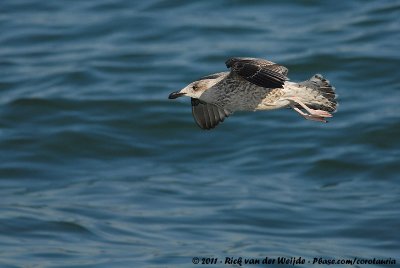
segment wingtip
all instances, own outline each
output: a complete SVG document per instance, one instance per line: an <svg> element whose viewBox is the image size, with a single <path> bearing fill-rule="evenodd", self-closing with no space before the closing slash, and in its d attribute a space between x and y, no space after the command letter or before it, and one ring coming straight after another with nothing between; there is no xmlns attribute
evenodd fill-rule
<svg viewBox="0 0 400 268"><path fill-rule="evenodd" d="M196 123L201 129L206 130L210 130L215 128L219 124L224 121L224 118L228 116L228 111L217 106L212 104L203 102L197 99L192 98L192 114Z"/></svg>

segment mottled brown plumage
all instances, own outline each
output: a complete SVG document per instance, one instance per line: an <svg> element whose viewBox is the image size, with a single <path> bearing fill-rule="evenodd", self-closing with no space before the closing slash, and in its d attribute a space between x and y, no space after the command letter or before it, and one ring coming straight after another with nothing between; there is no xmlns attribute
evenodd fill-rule
<svg viewBox="0 0 400 268"><path fill-rule="evenodd" d="M327 80L320 75L316 75L308 80L299 83L289 82L287 76L288 72L287 68L270 61L262 59L248 58L231 58L226 61L226 65L232 71L218 73L209 75L191 83L179 92L172 92L168 98L173 99L182 96L188 96L192 98L192 110L193 116L198 126L204 129L212 129L235 111L246 111L267 110L290 107L308 120L312 120L322 122L326 122L326 117L333 117L330 113L335 111L337 103L334 89Z"/></svg>

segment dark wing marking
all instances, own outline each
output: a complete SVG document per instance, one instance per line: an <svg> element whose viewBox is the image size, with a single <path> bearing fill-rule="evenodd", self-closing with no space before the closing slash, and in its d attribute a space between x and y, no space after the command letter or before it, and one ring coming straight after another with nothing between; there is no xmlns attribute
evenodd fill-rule
<svg viewBox="0 0 400 268"><path fill-rule="evenodd" d="M285 67L281 65L279 65L271 61L270 61L263 59L258 58L238 57L234 57L232 58L231 58L226 61L226 65L229 67L228 65L233 65L231 64L235 61L246 61L251 62L249 61L256 63L261 66L267 66L273 70L286 76L288 75L288 69Z"/></svg>
<svg viewBox="0 0 400 268"><path fill-rule="evenodd" d="M267 67L269 68L269 69L273 71L281 74L285 76L287 80L288 71L289 70L285 67L281 65L277 64L273 64Z"/></svg>
<svg viewBox="0 0 400 268"><path fill-rule="evenodd" d="M237 74L248 81L258 86L269 88L281 88L286 80L288 80L287 75L288 71L285 67L266 60L261 59L247 58L231 58L226 61L226 66L232 70L230 71Z"/></svg>
<svg viewBox="0 0 400 268"><path fill-rule="evenodd" d="M215 105L204 102L199 100L200 99L191 98L192 109L192 113L196 123L200 128L208 130L213 128L219 124L219 123L224 121L225 117L229 117L229 112Z"/></svg>

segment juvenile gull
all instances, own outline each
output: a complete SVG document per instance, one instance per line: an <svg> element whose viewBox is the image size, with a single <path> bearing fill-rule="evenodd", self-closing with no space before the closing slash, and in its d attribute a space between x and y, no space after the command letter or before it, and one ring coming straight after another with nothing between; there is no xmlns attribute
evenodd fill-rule
<svg viewBox="0 0 400 268"><path fill-rule="evenodd" d="M174 99L183 96L191 97L192 111L193 116L198 126L203 129L212 129L235 111L248 111L269 110L290 107L306 119L326 123L326 118L332 117L331 113L336 111L337 104L335 90L322 75L316 74L308 80L298 83L287 81L288 68L264 59L235 57L229 59L225 62L230 71L211 74L191 83L181 90L170 94L168 99Z"/></svg>

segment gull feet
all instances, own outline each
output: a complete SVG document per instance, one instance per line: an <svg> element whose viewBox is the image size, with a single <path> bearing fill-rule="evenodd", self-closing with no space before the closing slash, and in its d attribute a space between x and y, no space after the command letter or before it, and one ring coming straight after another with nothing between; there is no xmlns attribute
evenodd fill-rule
<svg viewBox="0 0 400 268"><path fill-rule="evenodd" d="M320 122L325 123L329 122L325 119L325 117L316 116L314 115L302 114L303 117L308 120Z"/></svg>
<svg viewBox="0 0 400 268"><path fill-rule="evenodd" d="M329 112L321 110L315 110L308 107L305 110L308 112L306 113L304 112L295 106L291 104L291 108L295 110L297 112L303 117L308 120L326 123L329 122L325 119L333 116L332 115Z"/></svg>
<svg viewBox="0 0 400 268"><path fill-rule="evenodd" d="M332 117L332 114L326 111L322 110L318 110L310 109L309 107L309 111L307 111L311 114L310 115L321 117L330 117L328 118Z"/></svg>

